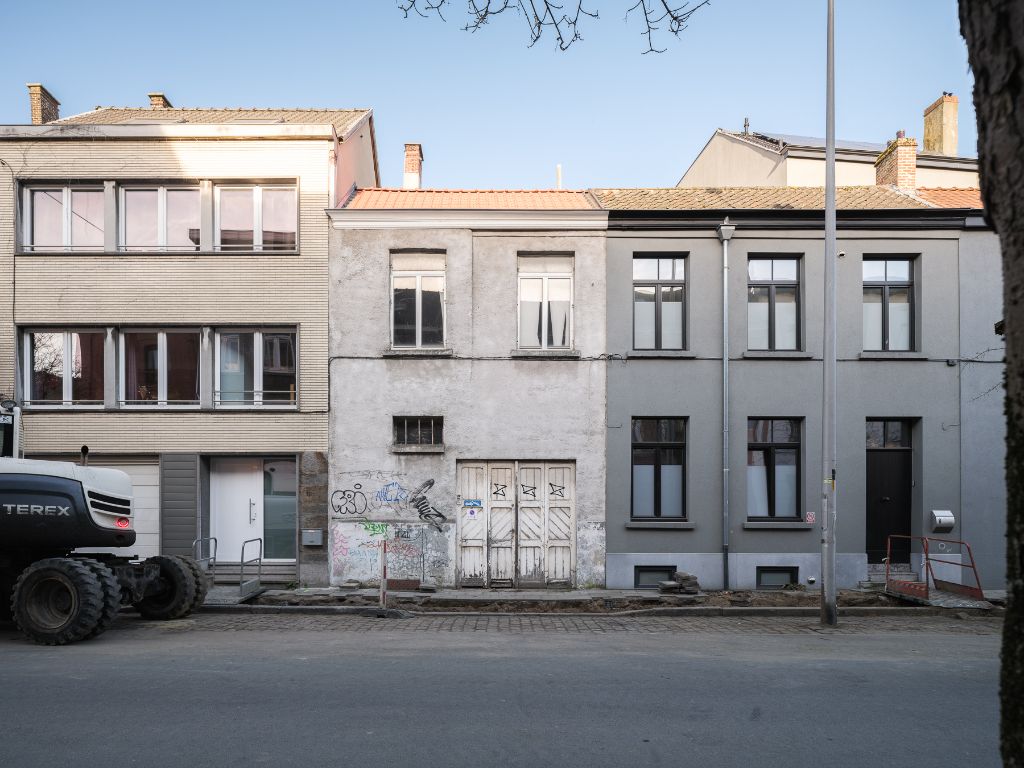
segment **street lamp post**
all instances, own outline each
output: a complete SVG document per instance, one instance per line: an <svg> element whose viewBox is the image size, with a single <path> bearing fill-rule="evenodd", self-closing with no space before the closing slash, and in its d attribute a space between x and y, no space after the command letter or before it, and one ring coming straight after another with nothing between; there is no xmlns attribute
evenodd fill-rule
<svg viewBox="0 0 1024 768"><path fill-rule="evenodd" d="M821 603L820 620L823 625L835 627L838 623L835 576L836 571L835 528L837 515L836 498L836 442L837 421L836 398L836 278L837 243L836 220L834 37L834 0L827 0L826 152L825 223L824 261L825 265L823 380L822 438L822 511L820 523L821 531Z"/></svg>

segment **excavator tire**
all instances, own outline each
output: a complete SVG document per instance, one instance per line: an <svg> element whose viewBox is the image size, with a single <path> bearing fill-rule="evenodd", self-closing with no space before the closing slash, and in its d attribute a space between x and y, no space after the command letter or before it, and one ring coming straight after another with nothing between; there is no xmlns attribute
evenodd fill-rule
<svg viewBox="0 0 1024 768"><path fill-rule="evenodd" d="M98 577L85 563L71 558L46 558L33 563L21 573L12 592L11 609L16 625L26 637L38 643L48 645L63 645L93 636L103 616L105 603L103 588Z"/></svg>
<svg viewBox="0 0 1024 768"><path fill-rule="evenodd" d="M167 555L159 555L147 559L144 563L153 563L160 566L160 579L158 585L147 590L146 597L133 604L143 617L149 619L167 620L180 618L188 614L195 599L197 586L191 570L181 558Z"/></svg>

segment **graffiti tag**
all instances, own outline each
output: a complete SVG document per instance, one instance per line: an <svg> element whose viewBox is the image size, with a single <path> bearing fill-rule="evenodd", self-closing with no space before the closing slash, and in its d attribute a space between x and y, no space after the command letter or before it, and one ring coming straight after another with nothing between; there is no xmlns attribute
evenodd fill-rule
<svg viewBox="0 0 1024 768"><path fill-rule="evenodd" d="M426 497L426 493L434 484L434 480L430 479L421 484L411 496L408 501L410 505L417 511L420 519L430 524L438 531L442 531L441 524L447 521L447 517L435 508Z"/></svg>
<svg viewBox="0 0 1024 768"><path fill-rule="evenodd" d="M367 500L365 495L362 491L362 484L356 483L352 488L335 491L331 497L331 505L334 512L340 515L360 515L364 514L367 508Z"/></svg>

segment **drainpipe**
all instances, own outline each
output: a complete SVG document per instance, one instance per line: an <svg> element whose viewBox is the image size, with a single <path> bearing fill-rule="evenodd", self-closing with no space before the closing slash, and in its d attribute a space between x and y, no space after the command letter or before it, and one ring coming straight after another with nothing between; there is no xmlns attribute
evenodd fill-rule
<svg viewBox="0 0 1024 768"><path fill-rule="evenodd" d="M723 589L730 590L729 568L730 498L730 438L729 357L729 242L735 231L735 226L730 224L728 216L717 228L717 234L722 246L722 433L722 545L723 567Z"/></svg>

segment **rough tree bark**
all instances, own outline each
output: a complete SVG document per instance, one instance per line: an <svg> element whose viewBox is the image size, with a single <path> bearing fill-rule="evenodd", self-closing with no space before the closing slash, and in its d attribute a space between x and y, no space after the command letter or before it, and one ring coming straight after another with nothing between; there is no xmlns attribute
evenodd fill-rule
<svg viewBox="0 0 1024 768"><path fill-rule="evenodd" d="M975 76L974 101L978 120L981 187L988 218L999 235L1003 262L1005 335L1007 355L1006 388L1007 442L1006 446L1008 599L1002 646L1000 690L1001 712L1000 743L1003 762L1007 768L1024 768L1024 0L959 0L961 31L967 42L970 65Z"/></svg>

